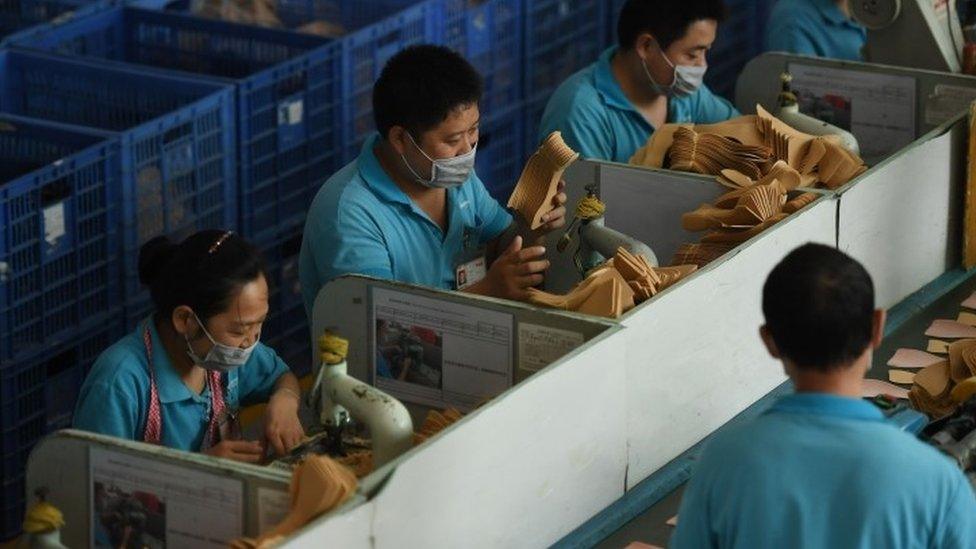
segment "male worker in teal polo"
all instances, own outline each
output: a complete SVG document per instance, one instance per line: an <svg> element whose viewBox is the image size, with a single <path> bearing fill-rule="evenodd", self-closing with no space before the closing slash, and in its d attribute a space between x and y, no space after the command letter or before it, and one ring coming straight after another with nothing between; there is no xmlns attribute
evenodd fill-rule
<svg viewBox="0 0 976 549"><path fill-rule="evenodd" d="M640 148L644 146L657 127L667 123L717 123L739 115L738 111L726 100L715 95L702 83L707 67L706 54L715 39L718 25L725 17L726 9L722 0L628 0L622 8L618 23L618 45L605 51L595 63L570 77L554 92L543 115L538 137L540 143L551 131L560 130L567 144L587 158L625 162Z"/></svg>
<svg viewBox="0 0 976 549"><path fill-rule="evenodd" d="M480 113L478 105L483 89L481 76L460 54L440 46L422 45L405 49L389 59L373 89L373 107L378 131L367 139L358 158L333 175L319 190L308 212L299 259L299 275L307 313L310 317L318 291L328 282L345 274L362 274L409 283L524 301L530 288L541 284L549 263L540 242L543 235L564 225L566 194L558 191L543 217L543 226L534 231L517 221L491 197L473 169L479 136Z"/></svg>
<svg viewBox="0 0 976 549"><path fill-rule="evenodd" d="M851 18L848 0L778 0L772 10L766 29L766 51L778 51L844 60L858 61L862 59L861 51L866 41L866 30Z"/></svg>
<svg viewBox="0 0 976 549"><path fill-rule="evenodd" d="M763 288L762 305L765 321L759 332L772 357L781 360L796 393L783 397L759 417L716 434L707 443L682 499L677 528L669 545L674 549L748 548L969 549L976 547L976 501L972 486L953 460L887 421L877 407L861 398L863 380L884 332L885 312L875 309L873 283L862 265L835 248L810 243L791 252L769 275Z"/></svg>

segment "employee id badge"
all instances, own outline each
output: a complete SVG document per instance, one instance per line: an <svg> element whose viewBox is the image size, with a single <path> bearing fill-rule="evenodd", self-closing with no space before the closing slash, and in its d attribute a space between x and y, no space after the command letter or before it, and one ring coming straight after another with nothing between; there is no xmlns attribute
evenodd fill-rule
<svg viewBox="0 0 976 549"><path fill-rule="evenodd" d="M465 227L464 232L462 249L455 259L455 290L463 290L483 280L487 274L486 249L480 245L478 236L480 232L476 228Z"/></svg>

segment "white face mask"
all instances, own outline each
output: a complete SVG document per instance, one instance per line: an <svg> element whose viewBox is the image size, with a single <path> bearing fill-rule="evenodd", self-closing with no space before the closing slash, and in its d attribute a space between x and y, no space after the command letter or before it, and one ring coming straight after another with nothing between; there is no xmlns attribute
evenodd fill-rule
<svg viewBox="0 0 976 549"><path fill-rule="evenodd" d="M673 81L667 86L661 86L653 79L647 66L642 58L641 63L645 73L656 93L662 94L671 97L685 97L693 95L703 84L703 79L707 70L707 66L682 65L674 65L664 52L659 47L658 50L664 59L673 70Z"/></svg>
<svg viewBox="0 0 976 549"><path fill-rule="evenodd" d="M416 142L410 133L406 132L411 142L432 164L430 179L424 178L417 173L407 160L404 154L400 156L417 183L429 188L455 188L461 186L469 177L474 168L477 144L467 153L462 155L444 159L431 159Z"/></svg>
<svg viewBox="0 0 976 549"><path fill-rule="evenodd" d="M228 372L246 364L259 341L258 337L252 345L246 348L235 347L217 342L209 333L194 311L194 317L204 333L213 345L205 357L201 358L194 352L187 336L183 334L187 345L187 354L193 362L208 371Z"/></svg>

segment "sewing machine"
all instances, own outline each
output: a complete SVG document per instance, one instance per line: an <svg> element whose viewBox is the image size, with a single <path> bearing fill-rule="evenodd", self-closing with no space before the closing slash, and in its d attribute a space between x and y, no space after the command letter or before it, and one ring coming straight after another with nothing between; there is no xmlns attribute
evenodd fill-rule
<svg viewBox="0 0 976 549"><path fill-rule="evenodd" d="M780 74L781 90L777 101L778 109L775 115L782 121L799 131L812 135L819 135L824 136L829 135L836 136L840 141L841 145L854 154L860 154L859 146L856 138L850 132L806 114L800 112L798 100L792 89L792 75L787 72Z"/></svg>
<svg viewBox="0 0 976 549"><path fill-rule="evenodd" d="M965 40L957 13L955 0L857 0L849 3L853 18L867 28L868 39L863 52L866 60L870 62L912 67L945 72L961 72L962 50Z"/></svg>

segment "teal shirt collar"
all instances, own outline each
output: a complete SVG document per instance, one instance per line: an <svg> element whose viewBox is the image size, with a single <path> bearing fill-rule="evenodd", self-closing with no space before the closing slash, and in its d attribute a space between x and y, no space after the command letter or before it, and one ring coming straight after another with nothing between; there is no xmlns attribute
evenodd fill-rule
<svg viewBox="0 0 976 549"><path fill-rule="evenodd" d="M193 399L209 401L209 387L205 385L203 393L199 395L194 395L178 375L174 368L151 316L148 320L153 348L153 363L160 403L166 404ZM142 334L140 329L139 337L142 342Z"/></svg>
<svg viewBox="0 0 976 549"><path fill-rule="evenodd" d="M613 74L612 70L611 61L618 48L617 46L612 46L604 51L600 56L597 61L594 74L594 84L596 89L601 95L609 106L620 109L637 112L623 91Z"/></svg>
<svg viewBox="0 0 976 549"><path fill-rule="evenodd" d="M797 393L783 397L770 408L769 412L780 412L834 417L842 419L880 421L884 419L882 412L874 405L862 399L851 398L822 393Z"/></svg>
<svg viewBox="0 0 976 549"><path fill-rule="evenodd" d="M386 201L412 206L412 202L409 198L392 179L383 168L375 154L374 149L380 137L379 133L375 133L366 139L358 159L359 172L362 178L378 197Z"/></svg>

